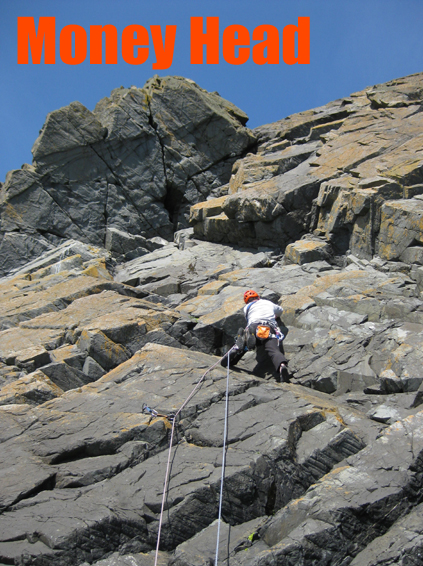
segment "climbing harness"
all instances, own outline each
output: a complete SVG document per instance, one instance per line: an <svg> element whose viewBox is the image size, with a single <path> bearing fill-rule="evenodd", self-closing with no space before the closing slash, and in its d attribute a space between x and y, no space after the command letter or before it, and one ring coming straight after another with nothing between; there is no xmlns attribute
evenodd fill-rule
<svg viewBox="0 0 423 566"><path fill-rule="evenodd" d="M254 333L257 338L263 340L270 338L274 338L278 339L279 343L283 340L285 336L281 331L276 321L270 320L263 320L256 322L252 323L246 328L247 332Z"/></svg>
<svg viewBox="0 0 423 566"><path fill-rule="evenodd" d="M173 441L175 426L177 418L188 403L195 394L209 372L213 370L227 355L228 359L228 369L227 384L228 384L229 374L229 357L231 352L237 349L237 345L235 345L227 352L200 377L195 386L187 398L178 410L173 415L171 432L169 446L167 465L166 469L161 508L158 531L156 549L154 566L157 566L161 532L165 504L169 478L170 471L171 453L173 445ZM222 461L221 499L222 497L224 464ZM226 432L227 428L226 415L225 417L225 440L226 438ZM219 504L219 517L221 513L221 501ZM228 400L228 385L227 386L227 391L226 395Z"/></svg>
<svg viewBox="0 0 423 566"><path fill-rule="evenodd" d="M260 320L248 324L245 330L245 333L247 337L247 348L253 351L256 347L256 339L262 340L266 340L269 338L276 338L281 343L285 337L281 331L276 321L277 320ZM248 312L255 302L255 301L247 304L245 314L246 319L248 320Z"/></svg>

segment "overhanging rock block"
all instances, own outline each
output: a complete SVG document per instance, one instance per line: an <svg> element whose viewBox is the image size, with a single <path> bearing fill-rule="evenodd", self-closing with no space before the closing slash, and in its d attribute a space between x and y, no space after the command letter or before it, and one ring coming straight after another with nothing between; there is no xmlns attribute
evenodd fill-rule
<svg viewBox="0 0 423 566"><path fill-rule="evenodd" d="M417 199L402 200L385 203L382 208L381 217L381 227L379 237L379 254L382 259L391 260L400 258L410 246L415 248L415 244L423 245L423 200Z"/></svg>
<svg viewBox="0 0 423 566"><path fill-rule="evenodd" d="M244 112L215 93L208 93L190 80L179 77L161 77L155 76L141 88L115 89L110 96L101 100L92 112L78 102L50 113L33 147L34 164L22 170L10 172L2 189L0 209L1 225L0 238L1 274L38 256L47 249L71 238L99 246L104 246L127 259L143 254L145 249L153 249L144 240L159 236L171 242L174 230L188 227L189 206L205 200L210 193L228 182L233 162L256 143L255 135L244 126L248 119Z"/></svg>
<svg viewBox="0 0 423 566"><path fill-rule="evenodd" d="M87 352L89 356L93 358L100 366L106 370L109 370L119 365L125 361L130 357L130 353L122 346L115 343L106 336L103 332L99 331L92 332L84 330L81 335L77 344L80 349Z"/></svg>
<svg viewBox="0 0 423 566"><path fill-rule="evenodd" d="M312 240L302 239L287 246L285 250L285 261L300 265L317 261L328 259L330 254L330 247L328 243Z"/></svg>

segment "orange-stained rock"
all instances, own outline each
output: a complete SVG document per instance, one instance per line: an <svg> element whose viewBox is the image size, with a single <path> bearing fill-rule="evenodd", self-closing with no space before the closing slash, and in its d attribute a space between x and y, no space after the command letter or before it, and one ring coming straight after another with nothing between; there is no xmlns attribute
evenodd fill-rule
<svg viewBox="0 0 423 566"><path fill-rule="evenodd" d="M380 232L383 250L388 244L385 240L381 207L387 202L404 198L408 199L423 193L423 160L422 139L423 115L421 111L423 84L423 74L419 73L369 88L319 108L297 114L254 130L258 137L257 153L248 155L234 164L229 185L229 195L220 201L209 201L207 205L209 211L216 205L216 215L207 217L191 216L195 233L198 237L218 242L242 242L246 245L279 247L283 249L313 229L317 235L328 240L338 256L349 250L358 257L370 260L378 253ZM384 250L383 257L392 259L400 257Z"/></svg>
<svg viewBox="0 0 423 566"><path fill-rule="evenodd" d="M285 251L285 261L301 265L303 264L321 260L328 259L330 252L330 247L326 242L304 239L288 245Z"/></svg>
<svg viewBox="0 0 423 566"><path fill-rule="evenodd" d="M22 377L3 387L0 391L0 405L15 404L23 404L38 405L57 397L63 394L63 390L54 383L41 371L37 370L35 372Z"/></svg>

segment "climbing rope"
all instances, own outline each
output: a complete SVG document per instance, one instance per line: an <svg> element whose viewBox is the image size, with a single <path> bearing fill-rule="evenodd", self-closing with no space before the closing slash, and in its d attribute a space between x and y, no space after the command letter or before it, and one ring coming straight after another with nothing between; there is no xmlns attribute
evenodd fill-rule
<svg viewBox="0 0 423 566"><path fill-rule="evenodd" d="M166 471L163 492L157 539L155 558L154 566L157 566L160 541L164 510L170 471L171 453L173 445L173 440L176 421L178 416L195 394L209 372L213 370L227 355L228 359L228 372L227 383L229 378L229 361L230 353L238 348L235 344L231 349L214 364L209 368L206 371L197 382L194 388L179 409L173 415L171 433L170 438L168 455ZM226 421L225 423L225 437L226 435ZM221 485L221 493L222 491L223 479ZM223 465L222 467L222 478L223 476ZM143 409L148 406L144 405Z"/></svg>
<svg viewBox="0 0 423 566"><path fill-rule="evenodd" d="M217 566L218 562L219 545L222 508L223 496L224 475L226 462L226 446L228 427L228 418L229 396L229 374L230 360L228 354L227 367L226 394L225 403L225 417L224 426L223 443L222 466L221 478L220 491L219 504L218 521L217 536L215 557L215 561L214 565Z"/></svg>

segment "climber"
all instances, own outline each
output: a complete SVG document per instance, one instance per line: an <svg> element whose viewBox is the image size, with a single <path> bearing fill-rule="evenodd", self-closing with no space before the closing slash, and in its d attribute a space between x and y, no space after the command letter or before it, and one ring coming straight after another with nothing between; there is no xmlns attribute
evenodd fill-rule
<svg viewBox="0 0 423 566"><path fill-rule="evenodd" d="M244 312L247 322L247 328L239 328L235 341L235 348L229 353L229 363L232 367L237 364L247 351L256 349L256 358L258 363L262 362L267 355L270 358L276 370L278 381L289 382L289 378L287 366L287 360L280 350L280 344L284 337L280 330L276 319L284 311L281 307L268 300L260 299L259 295L253 290L245 291L244 298L245 305ZM227 363L227 358L223 358L221 364L224 368Z"/></svg>
<svg viewBox="0 0 423 566"><path fill-rule="evenodd" d="M280 350L280 344L284 337L279 328L276 318L282 314L283 308L266 299L261 299L255 290L249 290L244 293L244 301L246 304L244 308L244 313L247 321L246 336L246 345L249 350L256 348L256 358L258 362L262 361L264 354L268 355L272 362L278 375L279 381L288 382L289 380L287 364L287 360Z"/></svg>

